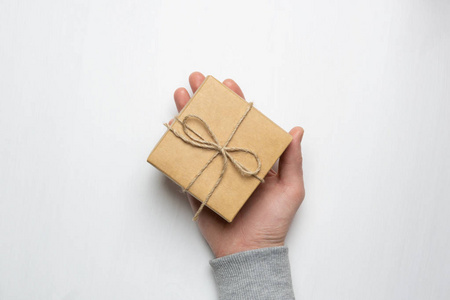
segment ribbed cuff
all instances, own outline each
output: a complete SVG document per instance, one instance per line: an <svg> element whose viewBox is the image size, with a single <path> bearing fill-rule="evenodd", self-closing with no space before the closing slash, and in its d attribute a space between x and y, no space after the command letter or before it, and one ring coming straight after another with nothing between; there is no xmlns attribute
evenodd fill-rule
<svg viewBox="0 0 450 300"><path fill-rule="evenodd" d="M285 246L277 247L265 248L247 251L234 254L211 260L210 263L214 271L215 279L218 287L219 299L224 300L259 299L282 299L284 300L295 299L293 291L289 260L288 255L288 248Z"/></svg>

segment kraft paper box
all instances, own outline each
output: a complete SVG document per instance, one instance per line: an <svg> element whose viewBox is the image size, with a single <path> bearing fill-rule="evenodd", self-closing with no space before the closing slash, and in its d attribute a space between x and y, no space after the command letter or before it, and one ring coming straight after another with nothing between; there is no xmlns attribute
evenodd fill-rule
<svg viewBox="0 0 450 300"><path fill-rule="evenodd" d="M229 222L233 220L238 212L251 195L291 141L292 137L258 110L212 76L208 76L172 124L152 151L147 161L200 201L205 201L210 193L206 206ZM260 162L260 169L256 175L244 174L258 169L258 158ZM225 159L227 163L223 174ZM186 128L181 124L185 120ZM217 144L213 136L217 138ZM229 143L225 145L228 139Z"/></svg>

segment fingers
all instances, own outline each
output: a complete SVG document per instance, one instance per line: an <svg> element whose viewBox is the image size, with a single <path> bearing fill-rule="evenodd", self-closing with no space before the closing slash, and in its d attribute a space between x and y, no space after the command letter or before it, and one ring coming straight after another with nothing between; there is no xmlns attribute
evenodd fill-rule
<svg viewBox="0 0 450 300"><path fill-rule="evenodd" d="M202 73L198 72L193 72L189 77L189 82L193 92L194 94L196 91L204 81L205 77ZM243 98L244 98L243 92L242 91L238 85L231 79L226 79L223 83L236 93Z"/></svg>
<svg viewBox="0 0 450 300"><path fill-rule="evenodd" d="M175 102L178 112L180 112L184 107L190 99L190 96L188 92L185 88L181 87L174 92L174 98ZM195 93L195 92L205 79L205 76L199 72L193 72L189 77L190 86L191 86L193 93Z"/></svg>
<svg viewBox="0 0 450 300"><path fill-rule="evenodd" d="M178 112L180 112L189 100L190 98L190 96L188 92L185 88L179 87L174 93L174 98L175 102Z"/></svg>
<svg viewBox="0 0 450 300"><path fill-rule="evenodd" d="M277 175L276 171L272 168L271 168L266 175L266 177L273 177Z"/></svg>
<svg viewBox="0 0 450 300"><path fill-rule="evenodd" d="M303 182L302 157L301 148L301 142L304 132L303 128L299 127L294 127L290 132L293 138L292 142L290 144L280 158L278 174L279 174L281 180L288 184L295 184Z"/></svg>
<svg viewBox="0 0 450 300"><path fill-rule="evenodd" d="M223 83L241 97L245 99L244 95L241 89L236 82L231 79L226 79Z"/></svg>
<svg viewBox="0 0 450 300"><path fill-rule="evenodd" d="M180 112L189 100L190 96L188 92L185 88L180 87L176 90L174 94L174 98L178 112ZM204 82L205 77L202 73L198 72L192 72L189 77L189 83L194 94L200 86ZM232 90L240 96L240 97L245 98L243 93L241 89L235 81L231 79L226 79L223 83Z"/></svg>
<svg viewBox="0 0 450 300"><path fill-rule="evenodd" d="M185 88L181 87L176 90L174 94L174 98L178 112L180 112L186 104L190 99L190 96L188 92ZM198 72L193 72L189 77L189 83L194 94L196 91L202 83L204 81L205 77L202 73Z"/></svg>
<svg viewBox="0 0 450 300"><path fill-rule="evenodd" d="M189 77L189 83L194 94L196 91L204 81L205 77L202 73L198 72L193 72Z"/></svg>

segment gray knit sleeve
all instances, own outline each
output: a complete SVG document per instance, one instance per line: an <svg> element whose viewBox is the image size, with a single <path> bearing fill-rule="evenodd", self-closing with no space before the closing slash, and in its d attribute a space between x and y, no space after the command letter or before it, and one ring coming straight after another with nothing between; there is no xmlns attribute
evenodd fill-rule
<svg viewBox="0 0 450 300"><path fill-rule="evenodd" d="M295 299L293 291L288 253L288 248L285 246L258 249L238 253L211 260L210 263L213 269L216 282L218 287L219 299L224 300L259 299L281 299L286 300Z"/></svg>

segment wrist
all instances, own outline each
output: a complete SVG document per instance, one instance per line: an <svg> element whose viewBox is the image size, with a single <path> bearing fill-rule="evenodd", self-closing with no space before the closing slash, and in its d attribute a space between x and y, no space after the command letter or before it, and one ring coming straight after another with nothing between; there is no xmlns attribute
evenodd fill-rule
<svg viewBox="0 0 450 300"><path fill-rule="evenodd" d="M253 241L255 242L245 243L241 242L224 245L215 249L211 247L216 258L218 258L238 253L253 250L265 248L284 246L284 241Z"/></svg>

